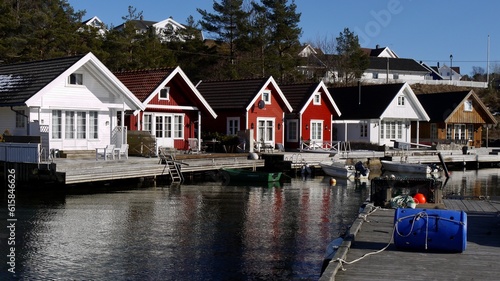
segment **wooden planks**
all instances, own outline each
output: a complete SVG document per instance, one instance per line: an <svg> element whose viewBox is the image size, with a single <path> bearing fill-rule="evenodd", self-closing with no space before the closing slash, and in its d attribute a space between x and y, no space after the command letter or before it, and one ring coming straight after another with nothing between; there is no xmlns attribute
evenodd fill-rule
<svg viewBox="0 0 500 281"><path fill-rule="evenodd" d="M409 251L398 250L391 240L394 222L394 210L388 209L380 209L367 217L367 221L363 221L359 232L357 232L351 245L345 256L338 252L334 259L340 257L348 261L363 258L356 263L343 265L345 270L334 271L335 266L340 268L338 262L332 261L320 280L410 280L415 281L422 280L497 280L500 273L497 262L500 258L500 217L495 213L479 212L475 211L468 213L467 232L467 249L462 253L440 253ZM492 202L472 202L472 200L454 200L451 205L463 208L479 209ZM388 245L387 249L379 253L361 258L366 254L382 249Z"/></svg>

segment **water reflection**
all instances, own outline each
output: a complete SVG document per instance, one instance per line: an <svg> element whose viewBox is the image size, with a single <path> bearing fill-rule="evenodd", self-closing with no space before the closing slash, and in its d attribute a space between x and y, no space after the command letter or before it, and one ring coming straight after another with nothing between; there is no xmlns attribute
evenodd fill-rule
<svg viewBox="0 0 500 281"><path fill-rule="evenodd" d="M329 177L295 178L279 185L265 186L243 185L222 185L218 183L202 183L175 187L123 188L101 192L62 192L45 195L41 193L22 195L17 207L18 221L17 237L19 242L16 254L18 259L18 279L137 280L288 280L292 279L315 280L319 278L325 247L352 223L362 202L369 197L369 181L359 182L338 179L333 186ZM442 193L468 196L499 196L499 169L485 169L477 171L453 171ZM8 280L5 258L2 254L0 280ZM6 212L0 212L0 221L6 222ZM4 193L1 209L5 209L7 197ZM1 253L6 252L5 243L0 243Z"/></svg>

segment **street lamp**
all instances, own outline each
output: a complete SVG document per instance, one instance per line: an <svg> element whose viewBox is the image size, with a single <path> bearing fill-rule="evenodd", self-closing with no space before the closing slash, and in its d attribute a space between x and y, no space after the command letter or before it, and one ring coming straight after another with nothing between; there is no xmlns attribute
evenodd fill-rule
<svg viewBox="0 0 500 281"><path fill-rule="evenodd" d="M452 80L453 73L452 66L453 55L451 53L450 56L450 80Z"/></svg>

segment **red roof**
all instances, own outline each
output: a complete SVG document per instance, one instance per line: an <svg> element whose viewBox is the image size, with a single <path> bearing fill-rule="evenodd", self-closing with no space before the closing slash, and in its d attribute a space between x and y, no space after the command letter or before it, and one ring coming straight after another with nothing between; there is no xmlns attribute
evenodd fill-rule
<svg viewBox="0 0 500 281"><path fill-rule="evenodd" d="M163 68L159 69L137 70L114 73L114 75L143 103L154 91L176 68Z"/></svg>

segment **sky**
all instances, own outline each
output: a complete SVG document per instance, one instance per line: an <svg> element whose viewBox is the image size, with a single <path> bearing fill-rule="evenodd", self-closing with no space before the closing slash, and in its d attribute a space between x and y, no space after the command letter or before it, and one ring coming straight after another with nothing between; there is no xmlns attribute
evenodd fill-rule
<svg viewBox="0 0 500 281"><path fill-rule="evenodd" d="M316 44L322 41L333 42L346 27L358 36L361 47L374 48L378 45L391 48L400 58L411 58L435 67L438 63L460 67L462 75L471 75L474 67L482 67L486 73L489 64L490 73L500 67L500 31L498 18L500 14L500 1L482 0L471 1L459 0L295 0L297 11L301 16L299 26L302 30L301 42ZM144 20L161 21L170 17L184 25L188 17L192 15L196 21L201 18L197 8L213 12L213 0L67 0L75 10L86 10L83 20L96 16L109 26L117 26L123 23L122 17L128 15L128 7L132 6L143 13Z"/></svg>

